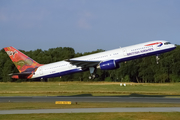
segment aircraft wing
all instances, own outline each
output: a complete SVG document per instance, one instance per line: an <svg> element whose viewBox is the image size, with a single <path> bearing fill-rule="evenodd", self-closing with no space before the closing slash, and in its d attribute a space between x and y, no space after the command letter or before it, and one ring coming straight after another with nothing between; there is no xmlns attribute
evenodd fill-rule
<svg viewBox="0 0 180 120"><path fill-rule="evenodd" d="M96 66L102 61L90 61L76 60L69 60L71 59L65 61L72 63L71 64L73 65L77 65L75 66L87 68L88 67Z"/></svg>

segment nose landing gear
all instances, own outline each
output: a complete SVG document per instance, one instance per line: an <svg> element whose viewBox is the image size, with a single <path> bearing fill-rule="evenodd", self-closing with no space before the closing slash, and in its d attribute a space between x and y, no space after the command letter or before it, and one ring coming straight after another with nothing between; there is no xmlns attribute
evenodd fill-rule
<svg viewBox="0 0 180 120"><path fill-rule="evenodd" d="M160 60L158 53L156 56L156 62L158 65L159 62L159 58Z"/></svg>

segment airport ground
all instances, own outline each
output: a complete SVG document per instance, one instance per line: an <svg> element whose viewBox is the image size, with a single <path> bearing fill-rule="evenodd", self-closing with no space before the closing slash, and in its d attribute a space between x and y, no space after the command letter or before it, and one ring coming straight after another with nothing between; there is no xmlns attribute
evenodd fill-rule
<svg viewBox="0 0 180 120"><path fill-rule="evenodd" d="M38 96L42 97L47 96L54 96L65 97L63 96L78 97L109 97L130 98L134 97L141 98L175 98L180 99L180 83L146 84L131 83L127 83L126 86L120 86L120 83L96 82L46 82L48 83L42 82L43 83L37 82L30 83L23 82L25 83L0 83L0 95L5 97L10 96L28 96L26 97L34 96ZM33 114L24 114L0 115L0 120L9 119L19 119L17 120L26 119L32 119L36 120L47 119L79 119L113 119L136 120L143 119L147 120L154 119L161 119L165 120L174 119L180 119L180 112L137 112L133 113L129 112L122 113L116 112L111 113L67 113ZM14 102L9 101L5 102L0 102L0 110L14 110L18 109L21 110L28 109L26 110L33 109L55 109L78 108L115 108L119 107L123 108L148 107L180 107L180 103L176 102L177 103L167 103L153 102L155 103L147 102L104 102L74 102L70 105L56 105L55 102L44 102L46 101L40 102Z"/></svg>

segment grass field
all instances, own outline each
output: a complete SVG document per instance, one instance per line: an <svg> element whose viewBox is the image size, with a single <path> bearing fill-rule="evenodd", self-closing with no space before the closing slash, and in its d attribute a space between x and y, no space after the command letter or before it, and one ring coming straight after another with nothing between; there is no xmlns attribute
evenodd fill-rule
<svg viewBox="0 0 180 120"><path fill-rule="evenodd" d="M0 83L0 96L51 96L55 95L56 96L68 96L72 95L87 96L106 96L110 95L115 96L147 96L145 95L152 96L159 96L172 97L174 96L179 97L180 95L180 83L166 83L162 84L158 83L154 84L146 83L142 84L136 83L127 83L127 87L121 86L120 88L120 83L116 82L110 82L112 83L106 82L29 82L15 83L11 83L7 82L9 83Z"/></svg>
<svg viewBox="0 0 180 120"><path fill-rule="evenodd" d="M107 82L33 82L11 83L0 83L0 96L137 96L135 97L141 96L145 96L152 97L150 96L167 97L180 97L180 83L176 83L154 84L149 84L127 83L127 87L120 86L118 82L111 82L113 83ZM60 120L58 119L65 120L96 120L102 119L109 120L167 120L176 120L180 119L180 113L173 112L169 113L154 113L148 112L150 113L76 113L68 114L70 113L64 114L31 114L9 115L0 115L0 120L25 120L23 119L30 120ZM80 103L69 105L57 105L54 103L49 102L39 103L0 103L0 110L19 109L33 109L56 108L87 108L100 107L98 108L109 107L180 107L180 104L176 104L154 103Z"/></svg>
<svg viewBox="0 0 180 120"><path fill-rule="evenodd" d="M175 113L69 113L63 114L65 113L59 114L28 114L10 115L0 115L0 120L179 120L180 118L180 113L173 112Z"/></svg>

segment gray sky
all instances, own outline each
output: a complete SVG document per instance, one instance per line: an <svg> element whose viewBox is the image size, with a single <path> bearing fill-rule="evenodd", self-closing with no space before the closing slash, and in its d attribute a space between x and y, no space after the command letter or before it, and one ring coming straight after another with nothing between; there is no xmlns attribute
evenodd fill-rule
<svg viewBox="0 0 180 120"><path fill-rule="evenodd" d="M18 49L26 50L26 51L38 49L48 50L49 48L62 47L70 47L74 48L76 52L90 52L97 49L101 49L108 50L126 46L154 40L166 40L176 44L180 44L180 0L0 0L0 49L10 46L13 46Z"/></svg>

